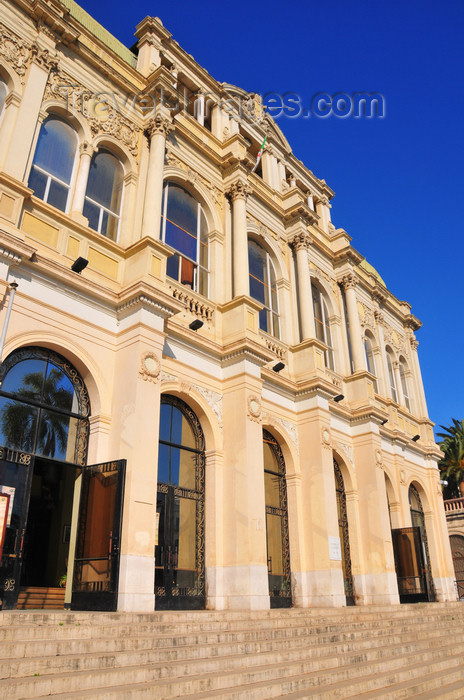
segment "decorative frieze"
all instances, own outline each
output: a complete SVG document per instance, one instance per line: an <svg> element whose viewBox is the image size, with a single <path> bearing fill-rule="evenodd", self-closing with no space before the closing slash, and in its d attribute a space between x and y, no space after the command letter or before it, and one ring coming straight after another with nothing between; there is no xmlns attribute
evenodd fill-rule
<svg viewBox="0 0 464 700"><path fill-rule="evenodd" d="M25 81L25 76L31 57L31 46L21 40L18 36L14 34L4 25L0 23L0 56L10 64L20 78L23 85Z"/></svg>

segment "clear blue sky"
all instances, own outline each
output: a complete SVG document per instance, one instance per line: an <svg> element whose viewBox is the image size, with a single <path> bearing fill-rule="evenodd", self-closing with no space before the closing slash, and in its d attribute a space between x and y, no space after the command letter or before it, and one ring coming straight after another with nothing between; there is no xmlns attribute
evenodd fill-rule
<svg viewBox="0 0 464 700"><path fill-rule="evenodd" d="M321 118L278 119L295 153L318 177L324 178L336 194L331 204L334 226L345 228L353 238L352 244L377 268L391 291L400 299L408 301L424 325L417 334L420 358L430 417L436 424L449 424L452 417L464 419L464 343L463 218L464 40L464 3L460 0L409 0L400 3L389 0L338 0L287 2L238 0L223 4L216 1L162 3L143 1L124 3L83 0L79 3L127 46L133 45L135 25L147 15L158 16L177 42L219 81L232 83L253 92L297 92L308 106L316 93L380 92L386 100L385 119Z"/></svg>

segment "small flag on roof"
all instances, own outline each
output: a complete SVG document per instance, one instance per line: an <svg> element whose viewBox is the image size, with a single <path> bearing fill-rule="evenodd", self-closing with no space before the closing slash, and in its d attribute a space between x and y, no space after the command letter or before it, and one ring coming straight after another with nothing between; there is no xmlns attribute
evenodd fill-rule
<svg viewBox="0 0 464 700"><path fill-rule="evenodd" d="M260 162L263 152L265 144L267 140L267 134L264 139L260 149L258 153L256 162L251 172L255 172Z"/></svg>

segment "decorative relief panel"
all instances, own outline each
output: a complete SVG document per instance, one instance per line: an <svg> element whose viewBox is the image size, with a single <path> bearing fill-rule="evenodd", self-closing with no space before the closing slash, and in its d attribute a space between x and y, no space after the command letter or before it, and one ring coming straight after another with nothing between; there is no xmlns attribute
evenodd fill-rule
<svg viewBox="0 0 464 700"><path fill-rule="evenodd" d="M219 427L222 432L223 426L223 399L222 395L217 392L210 390L195 384L192 384L192 388L200 394L205 399L212 410L217 420Z"/></svg>
<svg viewBox="0 0 464 700"><path fill-rule="evenodd" d="M298 455L299 453L299 441L298 434L297 425L285 419L278 417L274 418L286 431L290 437Z"/></svg>
<svg viewBox="0 0 464 700"><path fill-rule="evenodd" d="M330 431L327 427L323 427L321 430L321 441L322 447L328 449L332 450L332 439Z"/></svg>
<svg viewBox="0 0 464 700"><path fill-rule="evenodd" d="M261 423L262 417L262 408L260 399L256 396L253 395L248 397L247 406L248 410L247 411L247 417L252 421L259 423Z"/></svg>
<svg viewBox="0 0 464 700"><path fill-rule="evenodd" d="M348 459L354 468L354 454L353 447L346 443L340 442L342 441L337 441L334 446L338 451L342 452L344 456Z"/></svg>
<svg viewBox="0 0 464 700"><path fill-rule="evenodd" d="M0 56L9 63L20 77L22 85L25 81L24 77L31 59L31 46L22 41L19 37L14 34L4 25L0 23Z"/></svg>
<svg viewBox="0 0 464 700"><path fill-rule="evenodd" d="M210 181L194 170L187 164L178 157L179 153L177 149L175 150L173 145L169 140L166 143L165 164L176 167L183 171L186 180L194 184L197 183L201 183L209 192L214 201L219 208L223 210L224 204L224 193L217 186L213 185Z"/></svg>
<svg viewBox="0 0 464 700"><path fill-rule="evenodd" d="M161 381L164 382L172 382L176 383L178 381L178 377L167 372L163 370L162 370L160 375L161 377Z"/></svg>
<svg viewBox="0 0 464 700"><path fill-rule="evenodd" d="M141 357L141 362L140 366L139 375L144 381L158 382L160 373L160 362L158 358L155 353L149 351L144 353Z"/></svg>

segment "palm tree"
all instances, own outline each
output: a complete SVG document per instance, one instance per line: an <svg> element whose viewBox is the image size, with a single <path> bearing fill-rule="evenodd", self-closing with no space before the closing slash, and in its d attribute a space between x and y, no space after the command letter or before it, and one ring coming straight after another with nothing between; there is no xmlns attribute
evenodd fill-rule
<svg viewBox="0 0 464 700"><path fill-rule="evenodd" d="M73 391L62 384L63 374L58 368L53 367L44 378L43 372L32 372L24 375L22 385L16 393L19 401L7 399L0 412L0 426L5 441L8 446L16 449L35 452L53 458L58 451L66 451L67 443L69 418L65 415L50 411L45 408L37 408L27 403L28 399L36 400L40 396L40 403L59 409L71 410L73 395ZM39 424L37 429L37 419Z"/></svg>
<svg viewBox="0 0 464 700"><path fill-rule="evenodd" d="M464 498L464 420L459 421L453 418L450 427L440 426L445 432L441 433L437 433L437 436L442 439L439 445L444 454L444 458L438 464L442 477L452 478L459 489L460 496Z"/></svg>

